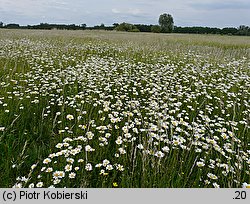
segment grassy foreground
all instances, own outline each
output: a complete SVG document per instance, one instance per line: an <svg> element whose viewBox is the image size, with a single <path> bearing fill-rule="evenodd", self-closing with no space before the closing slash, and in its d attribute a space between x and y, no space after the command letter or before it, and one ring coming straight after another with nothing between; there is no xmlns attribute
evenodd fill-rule
<svg viewBox="0 0 250 204"><path fill-rule="evenodd" d="M244 182L249 183L250 151L250 37L195 35L153 34L85 31L58 31L6 30L0 29L0 187L201 187L241 187Z"/></svg>

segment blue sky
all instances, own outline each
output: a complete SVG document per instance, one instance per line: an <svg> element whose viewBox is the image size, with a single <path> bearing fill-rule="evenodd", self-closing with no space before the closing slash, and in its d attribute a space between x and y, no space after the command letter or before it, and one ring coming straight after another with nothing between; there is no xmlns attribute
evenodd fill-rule
<svg viewBox="0 0 250 204"><path fill-rule="evenodd" d="M79 24L85 23L90 26L95 25L99 25L103 23L106 25L111 25L116 22L119 23L123 22L149 24L157 24L159 15L162 13L170 13L174 17L175 25L180 26L199 26L222 27L237 27L240 25L246 25L250 26L250 0L92 0L88 1L84 0L0 0L0 21L7 23L18 23L22 25L33 24L38 24L42 22L52 23Z"/></svg>

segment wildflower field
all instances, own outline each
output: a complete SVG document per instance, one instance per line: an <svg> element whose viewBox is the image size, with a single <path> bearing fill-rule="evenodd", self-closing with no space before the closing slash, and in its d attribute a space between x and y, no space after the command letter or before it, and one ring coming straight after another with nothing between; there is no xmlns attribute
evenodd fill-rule
<svg viewBox="0 0 250 204"><path fill-rule="evenodd" d="M243 183L250 183L250 54L250 37L202 35L152 34L94 31L58 31L8 30L0 29L0 187L77 187L185 187L194 188L241 187Z"/></svg>

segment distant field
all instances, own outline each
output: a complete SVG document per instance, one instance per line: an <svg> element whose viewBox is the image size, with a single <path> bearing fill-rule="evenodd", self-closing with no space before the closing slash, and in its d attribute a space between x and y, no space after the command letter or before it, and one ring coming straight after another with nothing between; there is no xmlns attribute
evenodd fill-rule
<svg viewBox="0 0 250 204"><path fill-rule="evenodd" d="M206 35L163 34L84 31L70 31L8 30L0 29L0 187L154 187L185 187L194 188L241 187L243 183L250 183L250 54L250 37Z"/></svg>

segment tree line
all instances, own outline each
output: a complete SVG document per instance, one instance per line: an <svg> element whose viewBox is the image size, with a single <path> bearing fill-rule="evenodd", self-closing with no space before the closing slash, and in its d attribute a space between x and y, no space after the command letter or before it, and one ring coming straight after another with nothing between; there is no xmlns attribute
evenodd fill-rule
<svg viewBox="0 0 250 204"><path fill-rule="evenodd" d="M18 24L5 24L2 22L0 22L0 28L13 29L39 29L50 30L54 29L63 30L86 30L84 29L93 30L114 30L118 31L137 32L142 32L165 33L179 33L202 34L210 34L233 35L241 35L250 36L250 26L242 25L237 28L233 27L218 28L206 27L202 27L198 26L188 27L174 26L174 22L173 17L169 14L164 13L159 16L158 25L154 25L150 24L151 25L141 24L133 24L124 22L119 24L120 23L115 23L111 26L105 26L104 24L93 26L88 26L85 24L78 25L74 24L57 24L41 23L38 25L33 25L21 26Z"/></svg>
<svg viewBox="0 0 250 204"><path fill-rule="evenodd" d="M50 30L54 29L63 30L82 30L86 29L86 24L77 25L73 24L68 24L70 25L64 24L57 24L41 23L38 25L30 25L22 26L18 24L13 23L9 24L5 24L2 22L0 22L0 28L13 29L39 29Z"/></svg>

